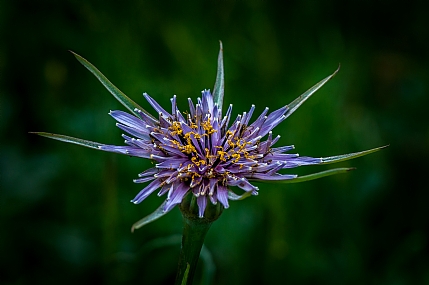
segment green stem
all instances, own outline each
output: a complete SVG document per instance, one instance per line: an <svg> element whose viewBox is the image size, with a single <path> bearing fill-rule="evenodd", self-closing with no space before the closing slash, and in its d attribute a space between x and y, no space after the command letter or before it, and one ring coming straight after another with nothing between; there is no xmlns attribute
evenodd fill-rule
<svg viewBox="0 0 429 285"><path fill-rule="evenodd" d="M199 217L198 212L197 198L191 193L190 193L184 197L184 198L179 206L183 216L184 224L181 248L177 273L176 278L175 285L188 285L192 284L199 257L204 241L206 235L213 222L218 219L224 209L218 202L216 206L210 203L206 207L204 214L204 217Z"/></svg>
<svg viewBox="0 0 429 285"><path fill-rule="evenodd" d="M175 285L183 285L192 284L193 279L199 258L200 253L204 242L205 237L212 223L212 222L206 223L208 222L201 219L189 219L184 216L184 225L181 248L179 260L178 269L176 277Z"/></svg>

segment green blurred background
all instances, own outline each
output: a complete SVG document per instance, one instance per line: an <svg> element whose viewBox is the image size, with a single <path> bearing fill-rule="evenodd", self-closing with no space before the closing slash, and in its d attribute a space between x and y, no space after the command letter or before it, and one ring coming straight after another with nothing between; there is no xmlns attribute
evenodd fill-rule
<svg viewBox="0 0 429 285"><path fill-rule="evenodd" d="M117 86L135 101L149 109L141 94L147 92L167 108L172 95L177 94L182 111L186 110L186 99L199 97L201 90L214 86L219 39L223 41L226 79L225 104L233 103L235 116L255 104L259 113L268 105L273 110L288 103L341 65L341 71L275 131L282 136L279 145L295 144L298 153L315 157L342 154L390 144L389 148L372 155L332 166L317 166L293 169L287 173L305 174L336 167L358 167L354 172L296 185L260 185L260 195L232 204L209 231L206 242L216 268L213 284L429 284L429 221L427 171L429 136L428 118L429 58L428 3L423 1L286 1L282 4L260 0L186 1L53 1L0 0L0 128L1 144L0 169L0 284L171 284L174 279L180 245L174 242L181 233L182 222L179 210L175 209L165 217L131 234L130 225L157 208L163 200L155 195L137 206L129 202L144 185L132 183L137 174L150 166L148 161L79 147L31 135L28 131L45 131L64 134L110 144L122 144L121 133L107 111L123 108L67 50L73 50L92 62Z"/></svg>

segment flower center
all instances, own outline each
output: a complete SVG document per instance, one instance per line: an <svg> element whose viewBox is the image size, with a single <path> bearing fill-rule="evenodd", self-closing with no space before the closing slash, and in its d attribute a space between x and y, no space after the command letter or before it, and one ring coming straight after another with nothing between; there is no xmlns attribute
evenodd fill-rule
<svg viewBox="0 0 429 285"><path fill-rule="evenodd" d="M205 179L215 179L222 182L225 186L227 178L237 178L226 169L236 164L240 170L245 164L251 162L258 163L254 160L256 156L251 154L257 147L259 140L247 141L243 136L244 132L243 127L229 130L222 134L217 122L213 122L208 114L204 120L196 118L192 118L188 113L187 123L171 120L168 129L169 136L168 143L162 141L158 146L159 150L164 151L168 151L167 146L172 154L179 151L188 157L188 161L180 164L178 168L178 177L184 182L190 182L190 188L200 184Z"/></svg>

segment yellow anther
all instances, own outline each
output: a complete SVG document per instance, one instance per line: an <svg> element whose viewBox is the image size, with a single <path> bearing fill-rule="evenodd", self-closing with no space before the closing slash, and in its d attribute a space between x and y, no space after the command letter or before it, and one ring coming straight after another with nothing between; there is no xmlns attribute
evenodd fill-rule
<svg viewBox="0 0 429 285"><path fill-rule="evenodd" d="M196 152L196 150L194 146L190 144L183 146L179 147L179 148L183 153L190 154L193 152Z"/></svg>
<svg viewBox="0 0 429 285"><path fill-rule="evenodd" d="M184 132L183 131L179 122L177 121L173 121L171 126L168 129L173 132L170 133L173 135L180 135Z"/></svg>
<svg viewBox="0 0 429 285"><path fill-rule="evenodd" d="M196 157L192 157L191 160L196 166L204 165L207 163L203 160L198 160L198 158Z"/></svg>
<svg viewBox="0 0 429 285"><path fill-rule="evenodd" d="M214 129L211 123L211 121L209 117L206 122L205 120L201 125L203 128L209 135L214 133L218 131Z"/></svg>
<svg viewBox="0 0 429 285"><path fill-rule="evenodd" d="M180 149L181 145L178 141L174 140L170 141Z"/></svg>
<svg viewBox="0 0 429 285"><path fill-rule="evenodd" d="M242 156L238 153L235 153L230 156L235 159L233 161L234 163L238 162L241 157Z"/></svg>
<svg viewBox="0 0 429 285"><path fill-rule="evenodd" d="M195 132L189 132L185 134L184 137L184 138L188 140L191 138L191 134L192 135L195 137L193 138L200 139L201 137L202 136Z"/></svg>
<svg viewBox="0 0 429 285"><path fill-rule="evenodd" d="M188 144L183 146L182 144L175 140L172 140L170 141L174 144L173 145L177 146L178 149L182 152L188 154L190 154L194 152L196 153L196 151L195 147L191 144L190 140L188 140Z"/></svg>
<svg viewBox="0 0 429 285"><path fill-rule="evenodd" d="M217 154L218 154L220 160L222 161L226 161L227 160L225 159L229 158L229 154L226 152L221 150L218 150ZM225 158L226 155L227 157L227 158Z"/></svg>
<svg viewBox="0 0 429 285"><path fill-rule="evenodd" d="M216 158L216 156L215 155L211 155L210 152L211 151L207 148L205 148L206 158L211 159L212 158Z"/></svg>

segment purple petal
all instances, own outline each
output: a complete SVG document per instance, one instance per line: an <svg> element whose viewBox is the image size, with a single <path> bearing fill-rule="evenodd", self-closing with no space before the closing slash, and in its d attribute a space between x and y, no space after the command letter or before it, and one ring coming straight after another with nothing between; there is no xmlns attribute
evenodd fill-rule
<svg viewBox="0 0 429 285"><path fill-rule="evenodd" d="M177 175L177 170L173 169L164 169L160 171L156 174L155 175L156 178L161 178L170 177L172 175ZM165 181L168 185L169 183Z"/></svg>
<svg viewBox="0 0 429 285"><path fill-rule="evenodd" d="M147 176L149 177L145 177L136 179L133 180L134 183L142 183L150 181L156 178L153 176Z"/></svg>
<svg viewBox="0 0 429 285"><path fill-rule="evenodd" d="M159 113L159 123L161 127L161 128L165 128L166 129L170 127L171 125L171 124L167 119L166 121L166 117L163 116L162 113Z"/></svg>
<svg viewBox="0 0 429 285"><path fill-rule="evenodd" d="M177 149L175 145L171 146L163 144L162 146L161 144L162 149L170 153L171 155L176 156L186 157L186 154L182 153L179 149Z"/></svg>
<svg viewBox="0 0 429 285"><path fill-rule="evenodd" d="M162 168L167 169L176 169L182 166L184 163L189 161L189 159L187 158L175 158L167 157L163 162L156 164L156 167L160 169Z"/></svg>
<svg viewBox="0 0 429 285"><path fill-rule="evenodd" d="M152 126L154 126L158 124L158 121L154 118L153 118L144 112L136 108L134 111L139 115L141 119L149 125Z"/></svg>
<svg viewBox="0 0 429 285"><path fill-rule="evenodd" d="M146 93L143 93L143 95L150 105L155 109L158 114L161 113L166 117L168 118L172 116L166 111L151 97Z"/></svg>
<svg viewBox="0 0 429 285"><path fill-rule="evenodd" d="M145 150L138 148L127 146L120 146L108 145L104 145L99 147L100 150L111 152L119 153L128 155L133 156L145 158L151 158L151 153L146 150Z"/></svg>
<svg viewBox="0 0 429 285"><path fill-rule="evenodd" d="M141 202L152 193L161 186L162 182L161 179L157 179L153 181L137 194L135 198L132 200L131 201L132 203L137 204Z"/></svg>
<svg viewBox="0 0 429 285"><path fill-rule="evenodd" d="M176 183L178 184L173 184L174 186L172 193L169 200L167 202L165 206L164 211L167 212L173 208L176 205L180 203L187 192L188 192L189 188L188 186L187 186L183 183Z"/></svg>
<svg viewBox="0 0 429 285"><path fill-rule="evenodd" d="M186 123L186 120L185 119L179 110L177 110L176 113L177 120L180 122Z"/></svg>
<svg viewBox="0 0 429 285"><path fill-rule="evenodd" d="M261 112L260 116L250 125L256 128L257 127L259 127L260 128L267 118L266 115L269 109L267 106L262 113Z"/></svg>
<svg viewBox="0 0 429 285"><path fill-rule="evenodd" d="M189 112L192 118L193 117L197 114L196 113L195 108L191 98L188 98L189 110Z"/></svg>
<svg viewBox="0 0 429 285"><path fill-rule="evenodd" d="M267 119L265 123L268 124L270 124L275 121L279 118L283 116L286 112L289 109L287 108L289 107L285 106L278 109L279 110L274 111L268 115Z"/></svg>
<svg viewBox="0 0 429 285"><path fill-rule="evenodd" d="M226 129L227 128L229 123L233 105L231 104L230 104L228 109L227 110L227 111L223 119L222 118L221 127L222 129Z"/></svg>
<svg viewBox="0 0 429 285"><path fill-rule="evenodd" d="M243 177L244 178L234 179L227 179L227 184L230 186L236 186L242 189L247 192L250 191L257 191L258 189L258 187L253 186L247 179Z"/></svg>
<svg viewBox="0 0 429 285"><path fill-rule="evenodd" d="M264 136L273 129L284 120L285 120L286 117L284 115L279 117L274 118L269 122L265 121L263 125L261 126L261 130L259 134L259 135Z"/></svg>
<svg viewBox="0 0 429 285"><path fill-rule="evenodd" d="M167 184L163 186L157 195L159 196L159 197L163 195L173 187L173 185L169 185Z"/></svg>
<svg viewBox="0 0 429 285"><path fill-rule="evenodd" d="M293 179L297 177L297 175L289 175L275 174L271 175L260 173L255 173L248 179L263 180L275 181L282 180L288 180Z"/></svg>
<svg viewBox="0 0 429 285"><path fill-rule="evenodd" d="M219 184L218 183L217 192L217 198L219 202L223 205L225 209L228 208L229 208L228 195L228 191L227 187L223 186Z"/></svg>
<svg viewBox="0 0 429 285"><path fill-rule="evenodd" d="M292 146L286 146L274 148L271 149L271 152L276 153L281 153L286 152L290 150L295 149L294 145L290 145Z"/></svg>
<svg viewBox="0 0 429 285"><path fill-rule="evenodd" d="M156 168L150 168L146 170L139 174L138 175L139 177L143 177L156 174L157 172L158 174L158 169Z"/></svg>
<svg viewBox="0 0 429 285"><path fill-rule="evenodd" d="M117 122L116 126L129 134L138 138L146 140L150 140L148 129L144 128L137 129L118 123Z"/></svg>
<svg viewBox="0 0 429 285"><path fill-rule="evenodd" d="M213 114L213 109L214 105L213 101L213 97L209 89L208 91L207 89L202 91L202 105L204 113L210 113L212 116Z"/></svg>
<svg viewBox="0 0 429 285"><path fill-rule="evenodd" d="M199 216L201 219L204 215L204 212L206 208L207 202L207 197L204 195L200 195L202 196L197 197L197 202L199 209Z"/></svg>
<svg viewBox="0 0 429 285"><path fill-rule="evenodd" d="M151 151L143 149L138 148L134 148L129 150L125 153L128 155L137 157L153 159L154 156L157 156L154 154L159 152L155 151L151 150Z"/></svg>
<svg viewBox="0 0 429 285"><path fill-rule="evenodd" d="M117 121L122 124L136 129L140 129L141 128L146 129L146 127L147 123L140 119L132 115L122 111L116 110L112 111L110 111L109 114L110 115Z"/></svg>

